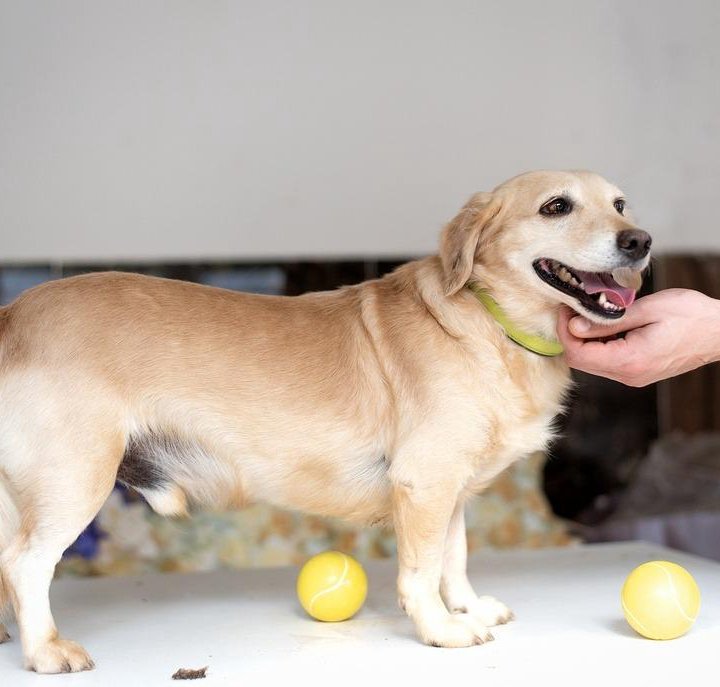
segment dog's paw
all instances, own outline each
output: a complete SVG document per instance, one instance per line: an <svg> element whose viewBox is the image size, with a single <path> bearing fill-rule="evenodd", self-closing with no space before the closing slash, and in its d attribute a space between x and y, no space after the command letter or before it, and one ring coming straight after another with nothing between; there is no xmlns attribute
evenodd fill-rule
<svg viewBox="0 0 720 687"><path fill-rule="evenodd" d="M4 643L10 640L12 638L11 637L6 628L1 622L0 624L0 644Z"/></svg>
<svg viewBox="0 0 720 687"><path fill-rule="evenodd" d="M94 668L94 663L82 646L69 640L55 639L45 644L26 659L26 669L41 673L63 673L84 671Z"/></svg>
<svg viewBox="0 0 720 687"><path fill-rule="evenodd" d="M489 596L482 596L470 601L460 610L476 619L480 623L490 627L505 624L514 619L514 614L507 606L493 597Z"/></svg>
<svg viewBox="0 0 720 687"><path fill-rule="evenodd" d="M467 647L488 642L494 639L488 628L473 617L467 614L448 615L441 620L437 620L429 626L418 628L421 637L425 643L431 646L453 648Z"/></svg>

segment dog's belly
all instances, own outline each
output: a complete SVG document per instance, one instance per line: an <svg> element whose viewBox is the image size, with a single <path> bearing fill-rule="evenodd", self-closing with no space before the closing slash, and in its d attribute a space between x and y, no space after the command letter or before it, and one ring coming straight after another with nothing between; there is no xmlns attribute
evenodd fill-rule
<svg viewBox="0 0 720 687"><path fill-rule="evenodd" d="M383 524L389 520L391 509L391 486L388 474L389 463L385 455L372 451L353 452L339 447L338 454L306 456L299 460L273 461L251 478L250 488L258 499L280 507L326 516L336 517L360 524Z"/></svg>
<svg viewBox="0 0 720 687"><path fill-rule="evenodd" d="M184 514L189 507L238 509L255 502L265 502L279 507L327 516L337 517L365 524L379 524L388 520L391 508L387 458L377 447L372 445L337 446L335 451L315 453L302 446L302 442L288 442L288 452L250 450L247 446L229 443L218 450L208 449L208 442L183 438L172 432L143 431L132 436L128 442L117 476L119 481L139 491L156 511L168 515Z"/></svg>

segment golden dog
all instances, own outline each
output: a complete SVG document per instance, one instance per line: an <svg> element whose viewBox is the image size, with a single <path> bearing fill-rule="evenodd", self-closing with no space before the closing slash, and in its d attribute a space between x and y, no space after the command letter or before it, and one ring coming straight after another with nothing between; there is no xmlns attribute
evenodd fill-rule
<svg viewBox="0 0 720 687"><path fill-rule="evenodd" d="M547 445L570 375L554 337L558 310L564 303L597 322L621 317L633 298L649 259L650 237L629 220L620 190L589 172L535 172L516 177L489 193L475 194L443 231L439 255L408 263L386 277L337 290L294 297L267 297L130 274L98 273L51 282L29 290L0 313L0 602L15 609L27 668L48 673L89 669L94 664L81 646L58 636L47 595L57 560L99 510L117 479L139 491L159 514L178 515L203 506L238 508L255 501L367 523L391 523L397 532L399 559L398 596L424 643L458 648L491 640L488 627L511 619L509 608L489 596L478 597L467 580L463 503L514 461Z"/></svg>

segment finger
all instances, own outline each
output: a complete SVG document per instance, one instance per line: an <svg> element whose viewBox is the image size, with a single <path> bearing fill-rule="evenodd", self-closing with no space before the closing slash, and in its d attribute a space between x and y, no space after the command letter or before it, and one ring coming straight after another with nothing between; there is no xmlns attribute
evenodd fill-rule
<svg viewBox="0 0 720 687"><path fill-rule="evenodd" d="M558 337L562 342L569 337L574 337L573 333L569 330L569 322L578 318L578 314L574 310L567 306L563 305L558 313L557 330Z"/></svg>
<svg viewBox="0 0 720 687"><path fill-rule="evenodd" d="M576 369L593 374L614 378L621 376L632 355L631 347L626 339L616 339L604 342L600 341L588 341L576 338L571 335L563 339L566 359L569 365Z"/></svg>
<svg viewBox="0 0 720 687"><path fill-rule="evenodd" d="M591 321L581 316L576 316L569 320L566 326L572 335L579 338L595 338L611 336L618 333L627 331L653 323L657 320L656 314L648 307L643 298L630 305L622 319L606 324L599 324Z"/></svg>
<svg viewBox="0 0 720 687"><path fill-rule="evenodd" d="M565 305L562 305L559 310L558 315L558 333L562 330L567 329L567 324L576 314L572 309Z"/></svg>

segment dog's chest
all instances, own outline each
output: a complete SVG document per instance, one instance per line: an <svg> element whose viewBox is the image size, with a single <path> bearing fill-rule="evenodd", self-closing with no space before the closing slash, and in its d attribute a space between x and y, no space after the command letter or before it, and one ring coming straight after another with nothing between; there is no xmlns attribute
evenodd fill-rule
<svg viewBox="0 0 720 687"><path fill-rule="evenodd" d="M553 436L553 421L559 410L559 406L554 406L545 411L530 417L519 417L512 421L501 422L499 428L500 438L497 445L496 455L505 459L505 465L523 456L546 448L548 443Z"/></svg>
<svg viewBox="0 0 720 687"><path fill-rule="evenodd" d="M570 383L569 371L563 361L554 359L530 359L526 361L521 358L513 361L490 395L494 400L495 407L489 414L489 423L486 446L478 458L478 468L477 483L483 483L493 478L515 461L537 451L544 450L555 434L553 422L562 409L562 401Z"/></svg>

